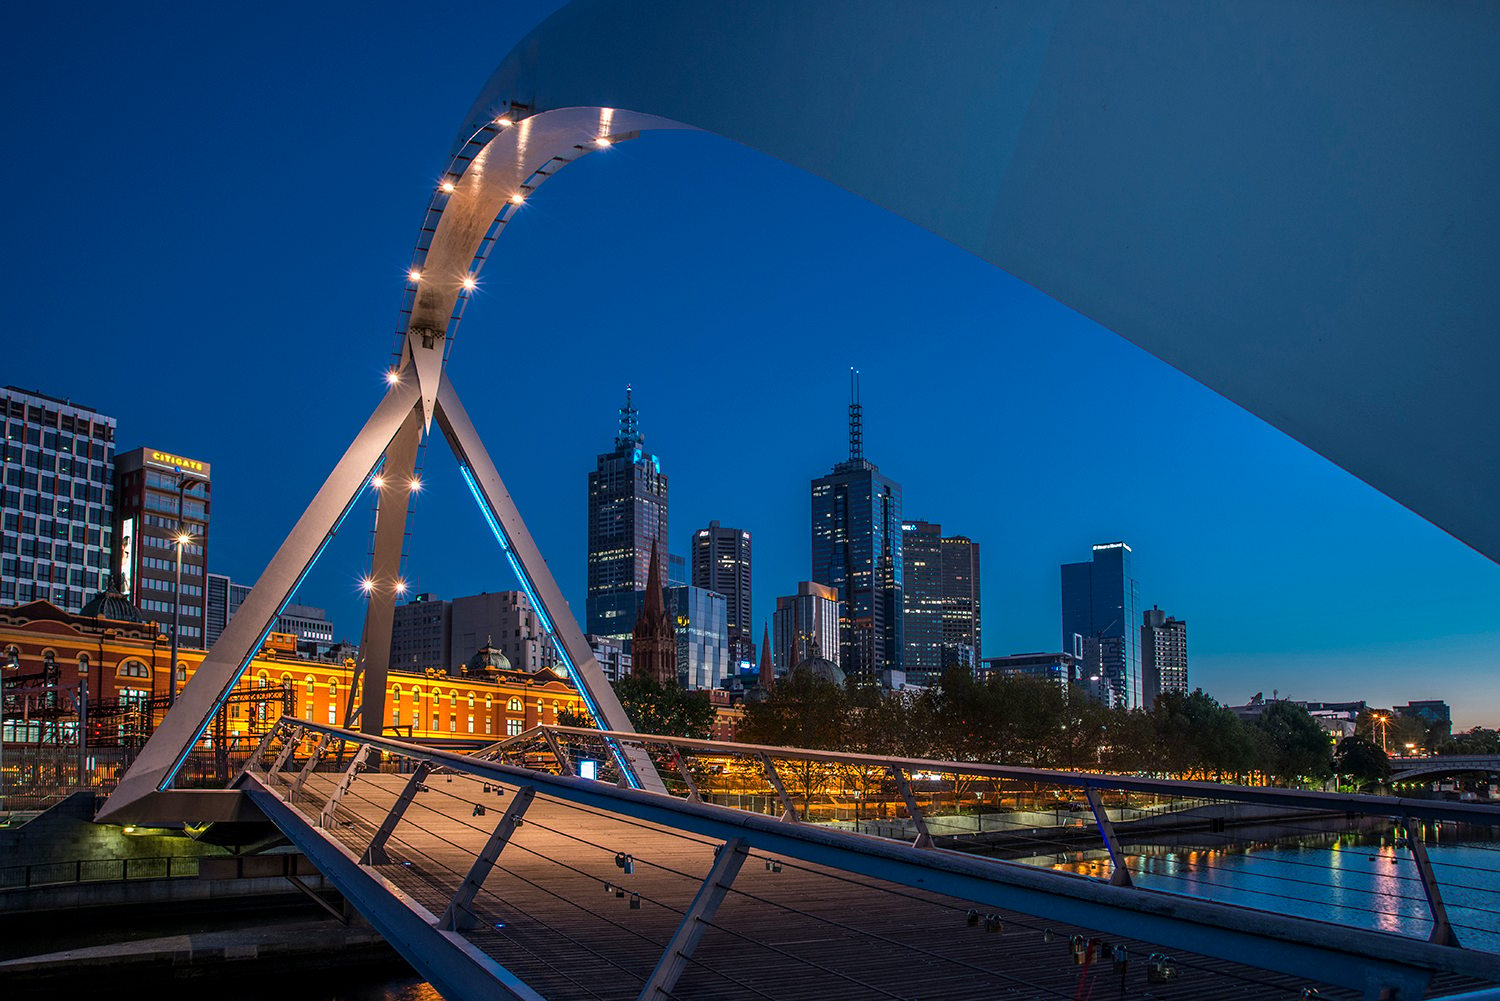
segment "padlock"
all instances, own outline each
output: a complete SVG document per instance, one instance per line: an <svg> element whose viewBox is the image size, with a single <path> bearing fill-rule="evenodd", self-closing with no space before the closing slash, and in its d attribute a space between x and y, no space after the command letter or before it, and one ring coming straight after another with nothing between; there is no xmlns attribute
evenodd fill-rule
<svg viewBox="0 0 1500 1001"><path fill-rule="evenodd" d="M1074 965L1082 965L1085 963L1087 948L1087 943L1083 936L1079 935L1073 935L1070 940L1070 949Z"/></svg>
<svg viewBox="0 0 1500 1001"><path fill-rule="evenodd" d="M1169 956L1161 953L1152 953L1148 959L1146 970L1148 983L1164 983L1176 978L1177 970Z"/></svg>
<svg viewBox="0 0 1500 1001"><path fill-rule="evenodd" d="M634 861L632 855L627 854L624 859L623 870L626 875L633 874L634 870Z"/></svg>
<svg viewBox="0 0 1500 1001"><path fill-rule="evenodd" d="M475 803L473 810L473 816L484 816L486 812L485 806L483 804Z"/></svg>
<svg viewBox="0 0 1500 1001"><path fill-rule="evenodd" d="M974 927L978 925L980 917L979 912L975 909L968 909L966 916L966 924L970 927Z"/></svg>
<svg viewBox="0 0 1500 1001"><path fill-rule="evenodd" d="M999 915L995 914L986 915L985 927L987 932L998 933L1003 931L1003 922Z"/></svg>
<svg viewBox="0 0 1500 1001"><path fill-rule="evenodd" d="M622 852L615 855L614 863L617 868L623 869L625 866L626 855Z"/></svg>
<svg viewBox="0 0 1500 1001"><path fill-rule="evenodd" d="M1128 965L1128 949L1123 945L1118 945L1114 948L1113 961L1113 968L1114 972L1123 974L1126 973Z"/></svg>
<svg viewBox="0 0 1500 1001"><path fill-rule="evenodd" d="M641 899L639 893L632 893L630 898L629 907L636 910L640 909Z"/></svg>

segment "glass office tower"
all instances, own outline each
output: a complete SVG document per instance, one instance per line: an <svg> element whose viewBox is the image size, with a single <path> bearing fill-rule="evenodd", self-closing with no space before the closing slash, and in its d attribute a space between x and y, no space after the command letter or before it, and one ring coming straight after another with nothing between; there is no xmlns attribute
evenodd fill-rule
<svg viewBox="0 0 1500 1001"><path fill-rule="evenodd" d="M863 457L860 405L856 395L849 407L850 456L827 475L811 481L812 580L837 589L841 603L841 653L839 665L848 676L869 682L882 680L882 672L901 669L904 655L901 489L898 483L880 474L878 468Z"/></svg>
<svg viewBox="0 0 1500 1001"><path fill-rule="evenodd" d="M1094 545L1092 562L1061 565L1062 629L1064 650L1074 655L1082 666L1082 676L1091 696L1120 708L1140 708L1142 701L1138 586L1132 571L1130 547L1122 542Z"/></svg>
<svg viewBox="0 0 1500 1001"><path fill-rule="evenodd" d="M644 439L628 386L625 405L620 410L620 424L613 451L598 456L595 471L589 474L586 633L618 640L631 638L638 606L638 593L645 590L653 544L659 541L662 554L668 553L668 477L662 473L658 457L644 449Z"/></svg>
<svg viewBox="0 0 1500 1001"><path fill-rule="evenodd" d="M708 527L697 532L692 543L692 585L719 593L726 598L731 667L736 671L747 670L754 664L754 645L752 637L751 570L751 537L748 531L722 527L718 521L711 521Z"/></svg>

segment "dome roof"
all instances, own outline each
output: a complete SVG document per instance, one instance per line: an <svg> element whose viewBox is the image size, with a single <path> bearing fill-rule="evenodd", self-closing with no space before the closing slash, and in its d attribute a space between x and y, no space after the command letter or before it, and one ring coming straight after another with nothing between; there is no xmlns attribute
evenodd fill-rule
<svg viewBox="0 0 1500 1001"><path fill-rule="evenodd" d="M826 681L841 687L845 684L846 675L837 665L820 654L815 652L796 664L792 670L792 674L808 674L815 678Z"/></svg>
<svg viewBox="0 0 1500 1001"><path fill-rule="evenodd" d="M80 615L123 622L142 623L146 621L138 607L120 592L117 578L111 576L106 590L97 594L81 608Z"/></svg>
<svg viewBox="0 0 1500 1001"><path fill-rule="evenodd" d="M494 673L511 670L511 665L508 659L501 650L493 646L492 641L488 638L486 644L477 651L470 659L467 666L470 674Z"/></svg>

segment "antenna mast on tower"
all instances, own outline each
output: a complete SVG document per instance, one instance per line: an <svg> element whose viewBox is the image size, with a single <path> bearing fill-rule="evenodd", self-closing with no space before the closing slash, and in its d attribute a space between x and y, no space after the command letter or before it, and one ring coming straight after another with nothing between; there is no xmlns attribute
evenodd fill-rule
<svg viewBox="0 0 1500 1001"><path fill-rule="evenodd" d="M851 397L848 410L850 461L861 461L863 457L862 440L862 409L859 400L859 371L851 367Z"/></svg>

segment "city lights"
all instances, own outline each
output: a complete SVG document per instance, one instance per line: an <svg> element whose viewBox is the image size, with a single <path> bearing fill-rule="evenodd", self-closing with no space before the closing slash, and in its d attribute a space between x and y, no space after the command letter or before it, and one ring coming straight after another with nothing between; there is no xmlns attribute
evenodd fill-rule
<svg viewBox="0 0 1500 1001"><path fill-rule="evenodd" d="M421 278L421 273L418 269L413 269L408 272L408 280L414 283L419 282Z"/></svg>

